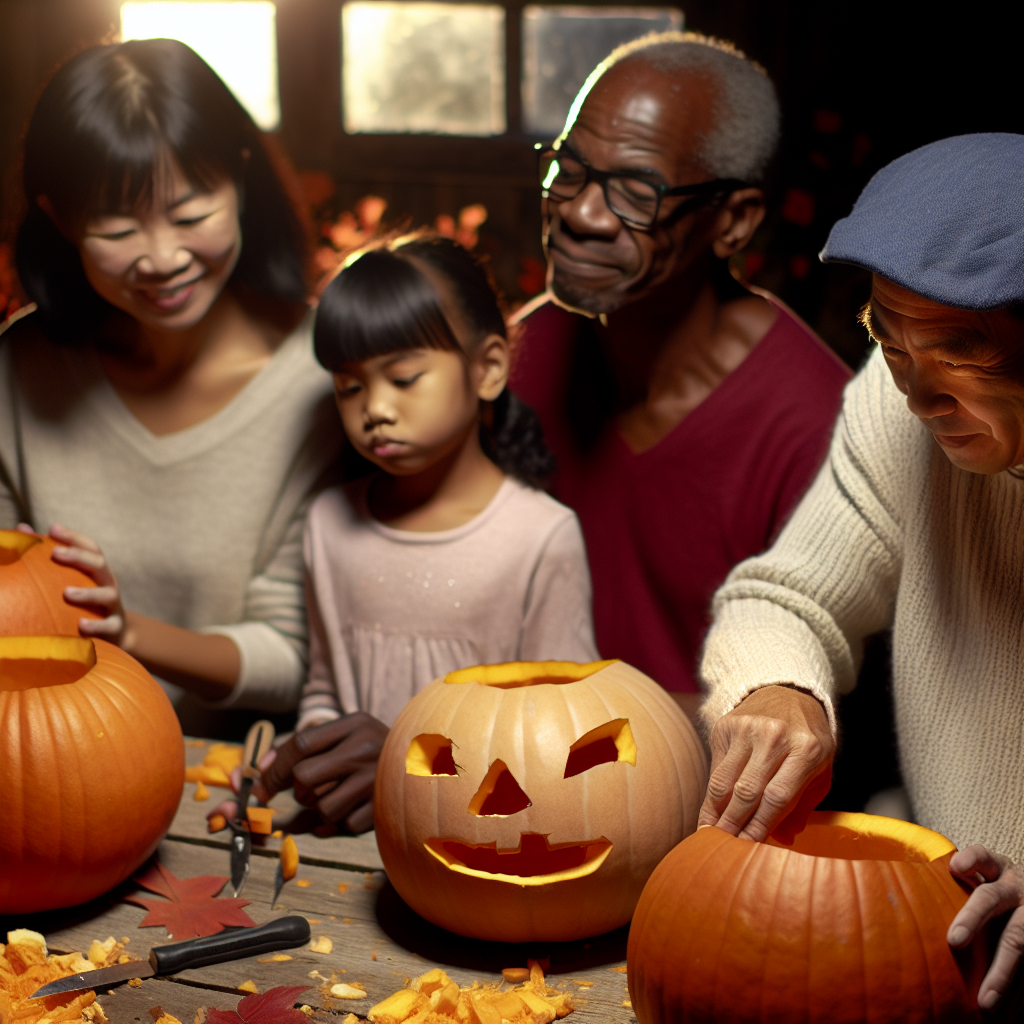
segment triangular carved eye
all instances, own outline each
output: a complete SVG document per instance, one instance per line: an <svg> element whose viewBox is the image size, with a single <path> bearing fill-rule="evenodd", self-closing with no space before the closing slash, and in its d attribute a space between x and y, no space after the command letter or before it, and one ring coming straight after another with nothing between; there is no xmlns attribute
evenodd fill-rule
<svg viewBox="0 0 1024 1024"><path fill-rule="evenodd" d="M458 774L452 751L452 741L440 734L421 734L412 739L406 758L406 774L422 776L454 776Z"/></svg>
<svg viewBox="0 0 1024 1024"><path fill-rule="evenodd" d="M601 764L623 761L635 766L636 762L636 745L627 719L617 719L589 731L571 745L563 778L573 777Z"/></svg>
<svg viewBox="0 0 1024 1024"><path fill-rule="evenodd" d="M492 764L481 785L469 804L468 812L480 816L505 816L514 814L530 806L531 802L503 761L499 759Z"/></svg>

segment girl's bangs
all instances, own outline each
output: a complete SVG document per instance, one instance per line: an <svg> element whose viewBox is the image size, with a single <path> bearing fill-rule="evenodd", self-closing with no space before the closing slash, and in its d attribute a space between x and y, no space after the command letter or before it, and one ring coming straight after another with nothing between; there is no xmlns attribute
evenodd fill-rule
<svg viewBox="0 0 1024 1024"><path fill-rule="evenodd" d="M339 273L328 285L321 296L314 327L314 347L319 363L335 373L346 364L406 350L427 348L463 352L445 316L433 286L423 273L409 261L381 248L366 253Z"/></svg>

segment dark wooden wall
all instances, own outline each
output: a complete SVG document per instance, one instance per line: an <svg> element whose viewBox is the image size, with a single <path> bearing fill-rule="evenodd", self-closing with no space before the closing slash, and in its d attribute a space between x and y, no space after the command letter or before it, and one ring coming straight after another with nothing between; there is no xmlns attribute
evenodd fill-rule
<svg viewBox="0 0 1024 1024"><path fill-rule="evenodd" d="M731 39L767 68L779 90L785 115L784 142L773 180L772 209L746 268L754 281L780 293L852 364L860 359L865 343L852 318L866 293L865 277L857 271L818 265L816 256L833 221L847 212L867 178L885 162L915 146L946 135L985 130L1024 131L1019 81L1021 12L991 3L976 3L943 21L933 5L910 3L804 3L793 0L682 0L687 28ZM299 170L324 172L336 182L333 210L349 209L361 195L377 194L389 201L388 217L422 225L471 203L484 203L490 212L479 241L510 297L524 298L517 282L523 258L541 258L539 203L534 178L532 140L518 131L519 15L523 0L508 0L507 41L510 132L492 139L344 134L340 121L339 0L281 0L278 6L279 69L282 110L281 142ZM16 172L18 140L38 89L55 65L78 47L107 37L116 28L118 0L0 0L0 217L8 231L20 204Z"/></svg>

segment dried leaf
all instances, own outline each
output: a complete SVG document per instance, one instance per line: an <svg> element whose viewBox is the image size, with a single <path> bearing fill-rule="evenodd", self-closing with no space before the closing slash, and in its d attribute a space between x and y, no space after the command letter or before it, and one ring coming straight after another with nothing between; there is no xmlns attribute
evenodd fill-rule
<svg viewBox="0 0 1024 1024"><path fill-rule="evenodd" d="M241 909L251 901L239 898L215 898L229 879L216 876L199 876L189 879L178 879L157 861L133 881L142 887L166 897L166 902L146 899L134 895L125 897L126 901L142 906L150 912L138 927L165 926L170 938L183 939L214 934L229 926L251 927L255 922Z"/></svg>
<svg viewBox="0 0 1024 1024"><path fill-rule="evenodd" d="M303 879L298 879L300 880L296 880L296 886L304 888L311 886L311 881Z"/></svg>
<svg viewBox="0 0 1024 1024"><path fill-rule="evenodd" d="M360 1024L359 1019L355 1014L350 1012L342 1019L341 1024Z"/></svg>
<svg viewBox="0 0 1024 1024"><path fill-rule="evenodd" d="M327 954L331 953L333 946L333 942L328 936L320 935L310 943L309 949L313 952L318 953Z"/></svg>
<svg viewBox="0 0 1024 1024"><path fill-rule="evenodd" d="M237 986L239 990L245 991L254 994L258 994L258 989L255 983L250 979Z"/></svg>
<svg viewBox="0 0 1024 1024"><path fill-rule="evenodd" d="M339 883L337 887L339 893L343 894L347 891L348 883Z"/></svg>
<svg viewBox="0 0 1024 1024"><path fill-rule="evenodd" d="M627 965L618 965L607 969L616 973L627 973Z"/></svg>
<svg viewBox="0 0 1024 1024"><path fill-rule="evenodd" d="M289 955L280 953L266 958L258 958L258 962L262 963L277 962L289 961L293 959L293 957Z"/></svg>
<svg viewBox="0 0 1024 1024"><path fill-rule="evenodd" d="M210 1009L207 1013L205 1024L307 1024L307 1016L294 1007L297 996L307 990L307 986L278 986L260 995L252 995L242 998L234 1011L215 1009Z"/></svg>
<svg viewBox="0 0 1024 1024"><path fill-rule="evenodd" d="M209 790L202 780L196 782L196 788L193 798L195 802L202 802L208 800L210 795Z"/></svg>

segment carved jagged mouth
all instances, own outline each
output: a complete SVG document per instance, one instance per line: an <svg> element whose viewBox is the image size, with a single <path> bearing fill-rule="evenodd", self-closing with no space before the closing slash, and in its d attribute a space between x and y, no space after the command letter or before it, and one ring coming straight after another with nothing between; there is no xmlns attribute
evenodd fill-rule
<svg viewBox="0 0 1024 1024"><path fill-rule="evenodd" d="M457 840L434 838L423 844L429 853L451 870L478 877L521 885L542 885L589 875L598 869L610 853L613 844L604 838L576 843L549 844L545 834L523 833L517 850L499 851L496 842L485 844L468 844Z"/></svg>

